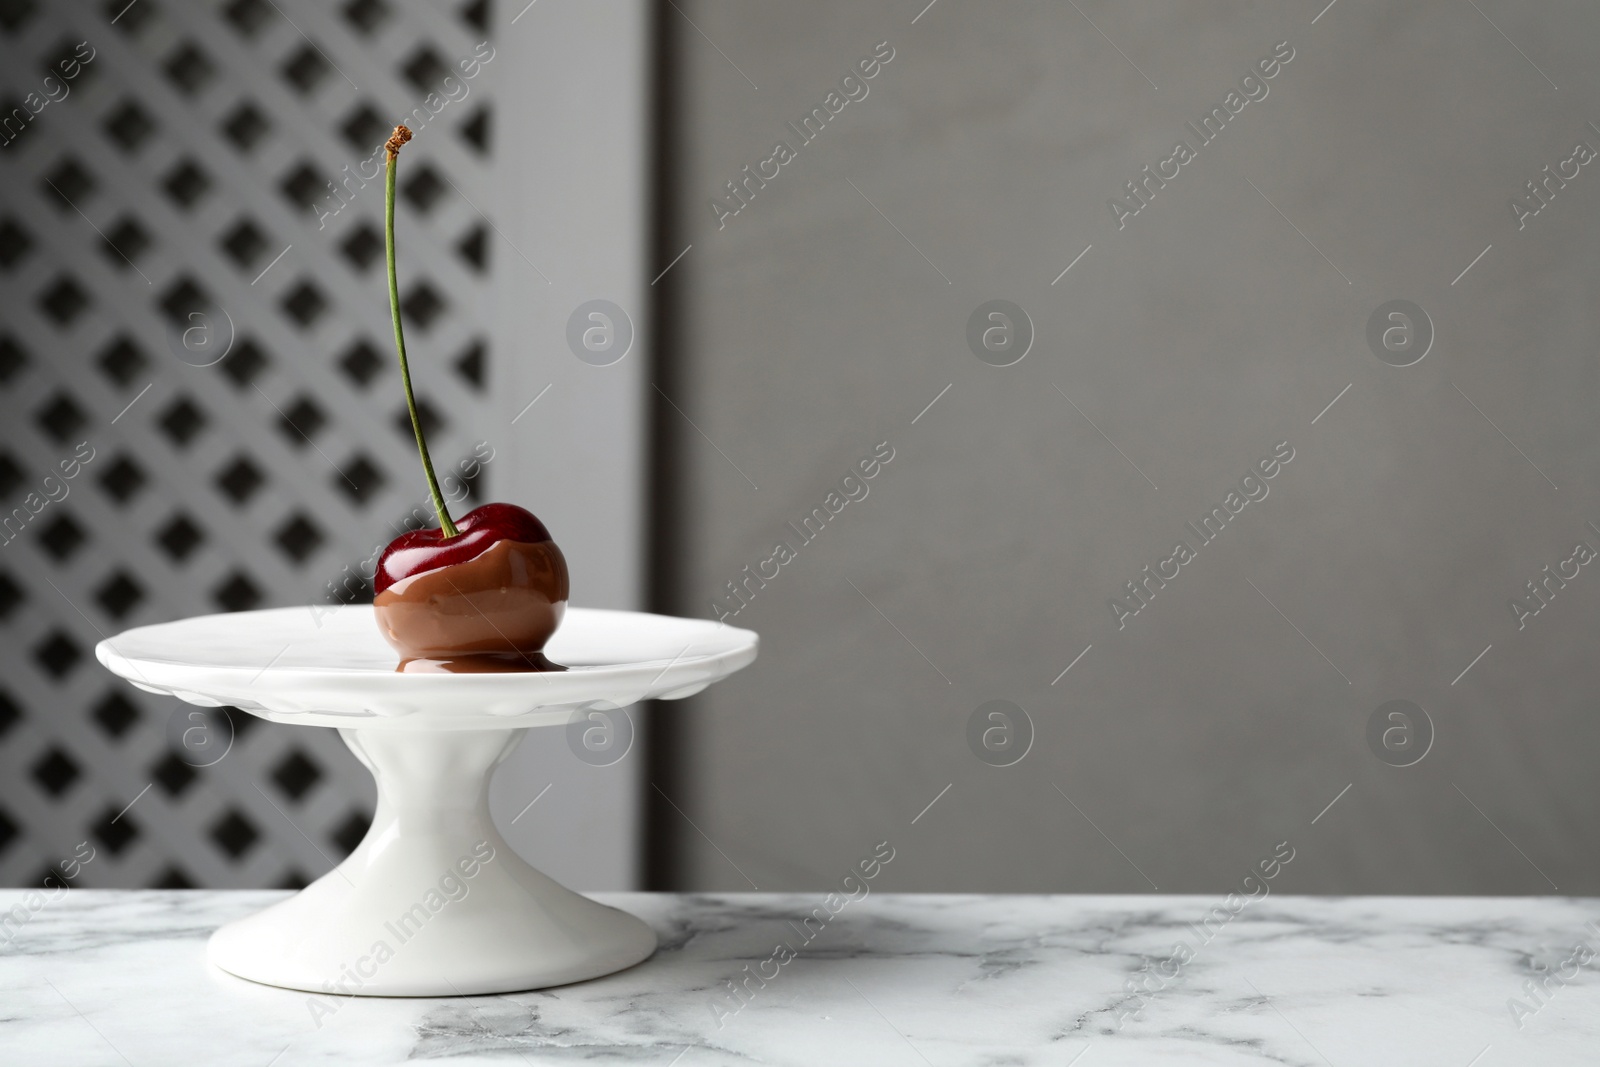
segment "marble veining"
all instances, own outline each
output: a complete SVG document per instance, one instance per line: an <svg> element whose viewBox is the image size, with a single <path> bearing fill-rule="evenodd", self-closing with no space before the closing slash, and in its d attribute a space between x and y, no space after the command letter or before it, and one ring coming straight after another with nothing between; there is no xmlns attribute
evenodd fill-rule
<svg viewBox="0 0 1600 1067"><path fill-rule="evenodd" d="M846 906L808 942L797 931L824 894L599 894L599 898L642 917L660 934L661 949L642 965L599 980L530 993L466 998L340 998L333 1013L311 1011L311 995L256 985L207 967L204 944L212 929L284 897L277 892L71 890L49 902L0 890L0 917L18 905L29 918L0 928L0 1064L117 1065L217 1064L274 1067L302 1064L385 1065L412 1061L472 1064L643 1064L671 1067L747 1064L1066 1065L1162 1064L1415 1065L1593 1064L1600 1061L1600 954L1600 900L1550 898L1318 898L1272 896L1250 905L1204 940L1198 926L1221 898L1165 896L982 896L874 894ZM757 973L781 941L794 957ZM1192 951L1162 971L1180 942Z"/></svg>

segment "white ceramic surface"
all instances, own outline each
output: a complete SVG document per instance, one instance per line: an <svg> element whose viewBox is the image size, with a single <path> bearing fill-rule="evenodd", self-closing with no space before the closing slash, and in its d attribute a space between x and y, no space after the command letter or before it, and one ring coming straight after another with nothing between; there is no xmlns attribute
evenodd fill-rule
<svg viewBox="0 0 1600 1067"><path fill-rule="evenodd" d="M713 622L622 611L570 608L545 653L570 669L564 672L463 675L396 674L398 655L379 635L369 606L287 608L205 616L131 629L98 644L95 652L103 664L138 687L204 706L231 705L275 721L337 727L372 726L427 730L522 727L565 723L574 708L618 708L646 699L677 699L691 695L755 660L758 642L755 633Z"/></svg>
<svg viewBox="0 0 1600 1067"><path fill-rule="evenodd" d="M757 653L756 634L716 623L629 612L571 609L546 654L571 669L562 672L447 675L396 673L397 655L380 637L369 606L331 609L296 608L203 617L129 630L96 646L101 663L139 687L205 706L232 705L278 722L333 726L377 779L379 804L362 845L333 870L290 899L220 929L210 938L209 959L222 969L257 982L336 995L402 996L500 993L566 983L609 973L649 957L656 939L644 922L565 889L520 859L494 829L487 805L488 776L531 726L563 725L586 709L614 709L648 698L680 699L750 663Z"/></svg>
<svg viewBox="0 0 1600 1067"><path fill-rule="evenodd" d="M1600 900L1552 898L1307 898L1276 893L1247 907L1203 947L1195 933L1223 896L933 896L872 893L843 907L807 944L794 929L826 900L821 886L815 893L605 896L648 920L662 939L656 955L638 967L580 986L494 997L401 1000L315 996L242 982L203 965L204 931L283 897L280 892L72 891L38 910L0 951L0 1064L231 1067L389 1067L402 1064L768 1067L1166 1067L1564 1067L1595 1064L1600 1043L1600 975L1560 964L1577 940L1600 946L1590 922L1600 916ZM870 886L879 887L941 838L925 821L892 833L900 856ZM1175 978L1158 986L1149 978L1180 940L1199 950ZM799 950L780 970L765 964L781 941ZM0 915L24 898L22 891L2 891ZM1128 980L1142 980L1147 998L1129 996ZM870 850L866 833L844 855ZM750 983L736 1000L727 983Z"/></svg>

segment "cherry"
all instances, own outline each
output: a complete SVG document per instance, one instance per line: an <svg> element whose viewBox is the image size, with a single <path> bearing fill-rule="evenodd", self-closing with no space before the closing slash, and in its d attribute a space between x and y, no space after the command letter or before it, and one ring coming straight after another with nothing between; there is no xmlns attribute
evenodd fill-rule
<svg viewBox="0 0 1600 1067"><path fill-rule="evenodd" d="M400 309L394 233L396 172L399 149L412 138L411 132L402 124L387 143L385 234L392 324L404 391L421 462L440 527L407 532L390 543L381 554L375 578L374 613L383 637L402 654L400 669L451 672L562 669L545 661L541 650L564 616L569 587L566 561L543 524L527 510L504 502L485 504L453 522L440 492L413 396Z"/></svg>
<svg viewBox="0 0 1600 1067"><path fill-rule="evenodd" d="M409 532L393 540L380 556L375 582L374 608L381 634L402 654L401 670L483 671L488 670L549 670L552 666L539 654L563 618L570 587L565 559L541 522L528 511L511 504L487 503L457 521L458 535L446 538L439 527Z"/></svg>

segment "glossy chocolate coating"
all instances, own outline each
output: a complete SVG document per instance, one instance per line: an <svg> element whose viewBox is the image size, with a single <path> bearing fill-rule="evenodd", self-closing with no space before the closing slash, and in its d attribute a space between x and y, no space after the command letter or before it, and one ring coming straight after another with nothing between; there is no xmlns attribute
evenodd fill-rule
<svg viewBox="0 0 1600 1067"><path fill-rule="evenodd" d="M539 653L564 616L570 581L562 552L547 536L537 543L499 539L465 560L458 557L441 565L396 577L380 564L380 589L373 602L380 633L402 655L401 671L465 671L548 670L555 667ZM446 542L454 550L466 535Z"/></svg>
<svg viewBox="0 0 1600 1067"><path fill-rule="evenodd" d="M436 673L451 674L564 672L568 668L550 660L542 653L520 653L515 655L479 654L447 659L423 658L402 659L397 668L397 673Z"/></svg>

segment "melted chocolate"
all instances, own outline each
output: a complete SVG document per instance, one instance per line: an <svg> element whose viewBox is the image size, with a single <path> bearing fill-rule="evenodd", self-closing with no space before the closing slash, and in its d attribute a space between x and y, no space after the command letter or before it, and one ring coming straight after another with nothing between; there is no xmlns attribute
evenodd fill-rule
<svg viewBox="0 0 1600 1067"><path fill-rule="evenodd" d="M565 672L567 668L548 659L542 652L524 654L482 654L443 659L429 658L403 658L396 669L400 673L528 673Z"/></svg>
<svg viewBox="0 0 1600 1067"><path fill-rule="evenodd" d="M373 600L380 632L401 655L400 672L471 673L562 669L539 654L564 615L570 585L562 551L550 539L535 543L501 540L472 558L404 577L386 586Z"/></svg>

